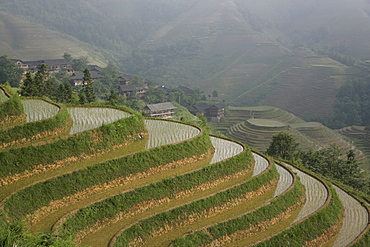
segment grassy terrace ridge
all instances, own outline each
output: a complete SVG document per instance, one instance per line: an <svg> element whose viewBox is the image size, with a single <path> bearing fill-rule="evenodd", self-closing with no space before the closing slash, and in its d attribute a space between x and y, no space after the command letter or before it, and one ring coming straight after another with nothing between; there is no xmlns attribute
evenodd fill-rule
<svg viewBox="0 0 370 247"><path fill-rule="evenodd" d="M202 131L202 134L190 140L178 144L162 146L154 149L141 152L128 156L98 164L52 179L30 186L23 190L18 192L5 201L5 210L14 217L23 217L43 206L47 206L52 200L59 200L65 197L99 184L103 184L120 177L127 176L145 171L151 168L166 164L183 159L206 153L211 146L209 138ZM163 152L171 153L171 155L161 156ZM117 122L119 122L130 118L126 118ZM60 186L64 190L58 190ZM132 164L136 164L134 167Z"/></svg>
<svg viewBox="0 0 370 247"><path fill-rule="evenodd" d="M111 149L115 145L122 144L125 139L129 140L140 134L145 132L145 128L143 119L140 115L136 114L130 117L122 119L110 124L104 125L102 127L68 137L67 139L61 139L54 142L39 146L28 146L0 152L0 159L3 166L0 175L3 184L13 180L8 178L22 174L28 173L39 166L45 166L54 164L58 161L62 161L69 158L83 155L91 155L99 151ZM17 167L13 165L17 163Z"/></svg>
<svg viewBox="0 0 370 247"><path fill-rule="evenodd" d="M135 233L144 233L143 238L147 241L144 246L154 245L162 246L171 244L171 239L175 239L194 229L202 229L220 221L225 222L259 211L267 218L255 221L261 226L271 219L283 217L281 223L266 230L259 238L268 239L260 246L278 246L286 240L284 233L296 241L322 242L322 232L330 237L338 235L338 224L342 218L342 209L336 195L322 207L289 228L289 224L294 221L294 216L284 218L285 211L297 216L300 206L294 209L292 205L300 205L303 186L299 183L265 205L266 201L274 197L274 191L278 182L278 172L271 164L268 169L252 178L250 149L243 147L244 153L229 143L234 141L225 139L225 148L220 145L220 155L224 155L225 160L215 163L210 162L214 144L219 138L208 134L195 126L187 125L186 132L195 127L195 132L179 134L180 139L154 141L145 147L147 127L152 123L150 131L169 132L170 128L178 134L182 122L153 119L147 121L139 114L135 113L130 116L111 123L104 124L100 127L70 135L65 139L60 139L34 148L47 146L69 138L82 137L81 141L88 141L86 147L93 149L92 156L100 148L107 150L97 156L105 157L103 161L93 160L76 161L69 171L61 169L43 171L31 177L0 186L0 195L5 199L1 205L9 219L19 218L25 220L30 232L56 230L59 236L74 237L78 243L96 246L107 246L111 236L122 229L124 234L131 230ZM362 242L367 241L369 227L361 234L355 233ZM276 204L291 192L291 199L286 200L291 206L283 203L280 209ZM298 236L303 232L311 232L310 238L303 239ZM242 240L240 244L255 242L254 237ZM131 235L129 242L138 243L142 240ZM119 146L125 144L118 153L111 150L113 146ZM241 124L239 131L245 131L248 127ZM164 130L155 124L166 123ZM256 135L263 134L264 130L255 130ZM152 135L159 140L166 135ZM71 144L61 147L53 150L63 150ZM284 229L282 235L271 236ZM24 147L10 150L28 150ZM74 144L79 144L79 139L70 139L75 140ZM273 116L282 117L281 112ZM154 237L147 237L154 232ZM267 216L274 211L275 215ZM318 226L313 230L311 225Z"/></svg>
<svg viewBox="0 0 370 247"><path fill-rule="evenodd" d="M275 129L280 130L287 129L288 126L286 124L279 121L268 119L258 119L252 118L254 119L249 119L245 122L253 126L258 129L263 128L261 129L265 128L269 130L270 129Z"/></svg>
<svg viewBox="0 0 370 247"><path fill-rule="evenodd" d="M241 153L229 159L209 165L206 164L202 169L189 172L159 181L107 199L79 210L73 217L67 220L61 228L61 232L68 234L76 233L76 229L80 231L84 228L92 229L87 225L93 225L100 222L107 222L108 226L110 221L115 223L117 215L127 215L124 217L120 216L119 218L124 219L124 222L116 222L117 227L109 227L110 231L113 229L120 230L120 226L127 225L131 217L137 218L139 214L147 214L148 210L153 213L154 208L165 208L183 203L187 203L188 200L194 200L199 197L202 197L231 186L251 177L252 157L248 148ZM84 220L85 215L91 215L89 221ZM144 205L149 204L153 204L149 209ZM94 238L88 242L100 241ZM145 208L136 213L135 212L141 207ZM208 188L206 191L200 188ZM192 190L194 192L189 194Z"/></svg>
<svg viewBox="0 0 370 247"><path fill-rule="evenodd" d="M46 100L41 98L28 98L27 101L37 102L41 101L43 105L49 105L54 108L51 112L54 112L46 116L49 116L37 121L28 121L33 118L28 117L30 111L43 111L46 109L38 109L36 105L32 103L28 103L26 108L24 103L23 107L27 116L27 123L3 130L0 130L0 149L18 147L28 142L35 144L35 141L53 136L53 138L60 136L65 136L68 132L72 124L70 117L66 108L62 106L51 101ZM37 115L43 115L38 113ZM21 101L24 102L24 99Z"/></svg>
<svg viewBox="0 0 370 247"><path fill-rule="evenodd" d="M145 245L154 246L167 246L172 238L178 234L182 235L186 232L195 227L201 227L201 225L207 225L211 222L217 222L225 217L229 218L231 214L236 214L252 208L262 203L272 196L278 178L278 174L274 166L270 166L265 172L249 180L243 181L233 185L230 188L203 198L199 200L189 201L189 203L158 214L146 219L142 220L136 224L129 227L125 227L123 232L117 234L117 238L114 242L114 246L125 246L131 242L131 244L145 243Z"/></svg>
<svg viewBox="0 0 370 247"><path fill-rule="evenodd" d="M18 96L15 92L13 92L11 88L5 85L6 86L0 86L1 95L5 99L4 101L0 101L0 129L2 130L6 130L15 126L23 124L26 122L26 116L21 102Z"/></svg>
<svg viewBox="0 0 370 247"><path fill-rule="evenodd" d="M0 103L7 101L9 98L9 97L6 92L4 88L0 86Z"/></svg>
<svg viewBox="0 0 370 247"><path fill-rule="evenodd" d="M229 109L231 111L245 111L258 112L262 112L266 113L267 112L275 111L279 108L272 107L274 106L263 106L245 107L240 107L230 106Z"/></svg>
<svg viewBox="0 0 370 247"><path fill-rule="evenodd" d="M351 149L355 150L356 157L360 160L366 162L365 155L367 150L359 150L364 147L361 144L354 146L349 139L317 122L306 122L292 114L284 110L275 107L269 106L243 107L234 107L230 106L224 119L216 123L211 123L213 131L222 133L227 136L259 150L263 151L267 149L270 140L273 134L277 134L281 130L289 133L294 136L299 145L302 150L318 150L327 147L331 144L335 143L340 147L347 151ZM281 126L277 123L285 124L287 126L277 127L273 127L276 120L276 126Z"/></svg>
<svg viewBox="0 0 370 247"><path fill-rule="evenodd" d="M247 245L252 243L263 236L268 236L280 228L287 227L294 219L302 205L302 199L304 196L304 188L300 182L295 180L294 184L282 195L269 202L264 203L262 206L246 213L226 221L221 222L196 231L177 239L173 242L172 246L220 246L230 244ZM284 220L275 220L286 214Z"/></svg>

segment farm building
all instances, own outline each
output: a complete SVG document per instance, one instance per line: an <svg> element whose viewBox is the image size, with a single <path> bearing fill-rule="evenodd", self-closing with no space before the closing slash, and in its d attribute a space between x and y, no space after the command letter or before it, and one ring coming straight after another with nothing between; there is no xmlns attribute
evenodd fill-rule
<svg viewBox="0 0 370 247"><path fill-rule="evenodd" d="M175 109L178 107L176 107L170 102L165 102L167 103L149 104L143 108L143 110L146 115L146 116L151 117L163 118L164 119L173 118L175 114Z"/></svg>
<svg viewBox="0 0 370 247"><path fill-rule="evenodd" d="M76 86L81 85L83 84L83 80L84 74L83 72L76 72L78 73L73 73L70 78L70 82L72 86ZM93 80L98 80L104 77L99 73L99 72L95 70L91 70L90 72L92 81Z"/></svg>
<svg viewBox="0 0 370 247"><path fill-rule="evenodd" d="M26 71L36 72L40 66L42 64L46 64L48 69L48 72L51 74L57 73L63 70L65 70L68 72L73 73L72 63L65 59L49 59L51 60L46 60L28 61L14 60L17 66L24 69Z"/></svg>
<svg viewBox="0 0 370 247"><path fill-rule="evenodd" d="M134 93L139 94L143 94L147 92L149 90L146 87L140 84L132 84L128 85L122 84L119 87L119 93L122 94L126 94L124 95L128 96Z"/></svg>
<svg viewBox="0 0 370 247"><path fill-rule="evenodd" d="M221 103L216 104L212 105L209 105L205 103L201 103L194 105L194 110L191 110L191 113L195 115L200 114L212 121L220 121L221 118L224 117L225 111L225 105Z"/></svg>

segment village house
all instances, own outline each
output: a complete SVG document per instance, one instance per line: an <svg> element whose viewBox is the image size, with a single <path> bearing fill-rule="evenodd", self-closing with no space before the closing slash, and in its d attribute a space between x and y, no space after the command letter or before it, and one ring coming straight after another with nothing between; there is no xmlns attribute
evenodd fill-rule
<svg viewBox="0 0 370 247"><path fill-rule="evenodd" d="M134 78L133 76L122 73L121 72L119 77L118 77L120 85L126 85L130 84L130 83Z"/></svg>
<svg viewBox="0 0 370 247"><path fill-rule="evenodd" d="M193 94L193 90L187 87L183 86L179 86L178 89L185 93L187 95L192 95Z"/></svg>
<svg viewBox="0 0 370 247"><path fill-rule="evenodd" d="M138 94L145 94L148 90L148 88L143 85L139 84L128 84L130 85L121 84L119 87L119 94L120 94L124 95L129 96L135 93Z"/></svg>
<svg viewBox="0 0 370 247"><path fill-rule="evenodd" d="M65 59L52 59L48 60L43 60L31 61L13 60L16 64L18 67L23 69L27 72L28 71L32 72L32 73L37 71L41 64L45 64L47 66L49 74L54 74L64 70L69 73L73 73L72 63Z"/></svg>
<svg viewBox="0 0 370 247"><path fill-rule="evenodd" d="M215 104L213 105L209 105L205 103L201 103L194 105L194 107L191 111L191 113L195 115L200 114L202 115L211 121L215 121L217 122L221 120L225 115L225 108L226 106L222 103Z"/></svg>
<svg viewBox="0 0 370 247"><path fill-rule="evenodd" d="M151 117L161 118L166 119L173 118L175 114L175 109L178 107L176 107L170 102L165 102L167 103L149 104L143 108L143 112L144 112L146 116Z"/></svg>
<svg viewBox="0 0 370 247"><path fill-rule="evenodd" d="M84 74L83 72L75 72L77 73L73 73L70 78L70 84L73 86L78 86L83 84L83 80ZM93 70L91 71L90 72L91 78L94 82L94 80L98 80L104 77L98 72L99 71Z"/></svg>

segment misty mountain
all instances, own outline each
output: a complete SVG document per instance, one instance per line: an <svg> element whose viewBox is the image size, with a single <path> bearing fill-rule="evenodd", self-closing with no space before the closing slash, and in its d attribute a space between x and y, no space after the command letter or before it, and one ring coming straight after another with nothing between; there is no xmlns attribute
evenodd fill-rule
<svg viewBox="0 0 370 247"><path fill-rule="evenodd" d="M209 94L214 90L219 91L219 100L224 100L233 105L249 105L268 104L288 110L301 117L307 118L328 117L332 115L335 95L338 90L351 76L350 66L359 61L368 59L370 55L368 44L370 32L370 2L365 0L328 0L324 1L312 0L266 0L262 1L244 0L135 0L81 0L70 2L51 0L22 0L12 1L0 0L0 16L1 36L0 51L10 57L24 59L37 56L52 58L60 57L66 52L90 56L90 61L113 62L123 71L153 79L159 83L174 87L181 84L191 87L197 87ZM42 30L50 35L36 34ZM40 42L48 38L50 42Z"/></svg>

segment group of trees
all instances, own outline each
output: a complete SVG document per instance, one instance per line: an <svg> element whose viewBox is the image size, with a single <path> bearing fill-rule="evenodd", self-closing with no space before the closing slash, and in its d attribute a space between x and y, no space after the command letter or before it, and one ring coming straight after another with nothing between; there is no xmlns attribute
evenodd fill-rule
<svg viewBox="0 0 370 247"><path fill-rule="evenodd" d="M274 135L266 152L268 155L290 161L297 162L314 172L336 180L366 193L370 194L370 190L369 183L366 178L366 173L360 167L358 162L355 158L354 150L350 150L346 153L336 145L331 145L330 147L315 151L308 151L306 152L298 149L298 144L291 135L285 132L281 132L275 135Z"/></svg>
<svg viewBox="0 0 370 247"><path fill-rule="evenodd" d="M336 95L336 99L334 105L334 116L324 124L332 128L340 128L346 126L356 125L360 125L365 126L370 125L370 87L369 78L365 79L360 79L347 81L339 90Z"/></svg>
<svg viewBox="0 0 370 247"><path fill-rule="evenodd" d="M20 93L22 96L33 97L46 97L51 99L57 102L64 103L82 104L94 102L96 99L93 83L90 72L87 68L84 71L84 75L82 88L78 91L74 90L69 82L60 83L57 87L57 82L55 77L51 77L48 71L46 64L41 64L34 76L31 72L27 72L25 78L21 87Z"/></svg>
<svg viewBox="0 0 370 247"><path fill-rule="evenodd" d="M3 84L8 83L13 87L18 87L24 71L23 70L22 68L18 68L16 64L12 61L7 58L7 56L0 56L0 84Z"/></svg>
<svg viewBox="0 0 370 247"><path fill-rule="evenodd" d="M66 52L65 52L63 56L65 59L72 63L72 66L75 71L82 71L87 67L89 62L88 61L88 57L84 57L84 56L77 58L72 58L74 57L70 54Z"/></svg>

